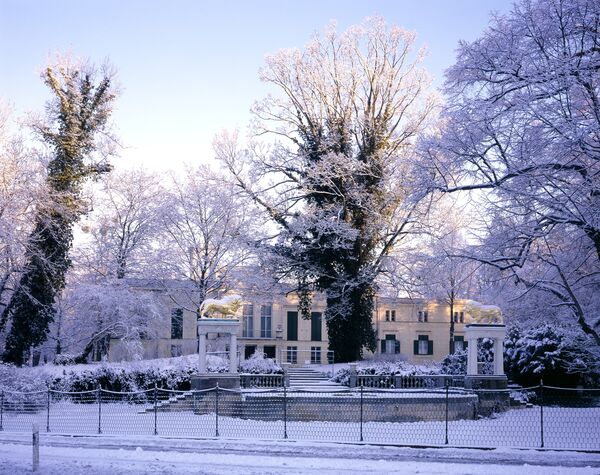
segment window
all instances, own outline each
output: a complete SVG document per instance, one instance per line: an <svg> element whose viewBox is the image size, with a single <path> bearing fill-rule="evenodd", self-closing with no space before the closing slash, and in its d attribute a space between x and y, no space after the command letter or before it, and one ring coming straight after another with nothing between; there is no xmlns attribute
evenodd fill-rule
<svg viewBox="0 0 600 475"><path fill-rule="evenodd" d="M276 357L276 347L274 346L264 346L263 351L266 358L275 359Z"/></svg>
<svg viewBox="0 0 600 475"><path fill-rule="evenodd" d="M286 361L289 363L293 364L297 364L297 346L288 346L287 349L287 354Z"/></svg>
<svg viewBox="0 0 600 475"><path fill-rule="evenodd" d="M291 311L287 313L287 341L298 341L298 311Z"/></svg>
<svg viewBox="0 0 600 475"><path fill-rule="evenodd" d="M311 312L311 341L322 341L322 316L321 312Z"/></svg>
<svg viewBox="0 0 600 475"><path fill-rule="evenodd" d="M396 321L396 311L394 310L386 310L385 313L385 321L392 321L392 322Z"/></svg>
<svg viewBox="0 0 600 475"><path fill-rule="evenodd" d="M271 305L261 305L261 338L272 338L272 309Z"/></svg>
<svg viewBox="0 0 600 475"><path fill-rule="evenodd" d="M433 341L429 339L429 335L419 335L418 340L414 340L414 355L433 355Z"/></svg>
<svg viewBox="0 0 600 475"><path fill-rule="evenodd" d="M174 308L171 312L171 339L183 339L183 308Z"/></svg>
<svg viewBox="0 0 600 475"><path fill-rule="evenodd" d="M392 354L400 354L400 341L396 340L395 335L391 334L387 334L389 335L385 335L385 339L381 341L381 353Z"/></svg>
<svg viewBox="0 0 600 475"><path fill-rule="evenodd" d="M465 349L466 347L466 343L464 340L464 336L454 336L454 352L461 351Z"/></svg>
<svg viewBox="0 0 600 475"><path fill-rule="evenodd" d="M171 357L177 357L182 356L182 345L171 345Z"/></svg>
<svg viewBox="0 0 600 475"><path fill-rule="evenodd" d="M464 312L454 312L454 322L457 323L463 323L464 321Z"/></svg>
<svg viewBox="0 0 600 475"><path fill-rule="evenodd" d="M257 348L257 346L255 345L246 345L244 348L244 359L248 359L249 358L256 352Z"/></svg>
<svg viewBox="0 0 600 475"><path fill-rule="evenodd" d="M428 320L428 312L426 311L418 311L418 321L421 322L427 322Z"/></svg>
<svg viewBox="0 0 600 475"><path fill-rule="evenodd" d="M253 321L254 305L250 304L243 305L242 322L242 336L252 338L253 336Z"/></svg>
<svg viewBox="0 0 600 475"><path fill-rule="evenodd" d="M311 348L311 364L321 364L321 347L317 347L313 346Z"/></svg>

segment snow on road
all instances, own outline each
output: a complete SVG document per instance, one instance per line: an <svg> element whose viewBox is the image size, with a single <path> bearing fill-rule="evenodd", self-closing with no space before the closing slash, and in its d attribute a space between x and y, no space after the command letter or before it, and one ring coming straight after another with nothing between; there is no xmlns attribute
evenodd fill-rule
<svg viewBox="0 0 600 475"><path fill-rule="evenodd" d="M306 442L293 442L199 439L184 439L153 437L130 437L118 436L74 437L55 435L42 435L40 451L40 474L57 475L175 474L306 474L367 473L493 474L498 475L514 474L526 470L528 475L575 474L600 474L600 454L506 449L490 451L462 449L418 449L352 444L329 444ZM31 454L30 435L4 432L0 436L0 475L16 475L31 473Z"/></svg>

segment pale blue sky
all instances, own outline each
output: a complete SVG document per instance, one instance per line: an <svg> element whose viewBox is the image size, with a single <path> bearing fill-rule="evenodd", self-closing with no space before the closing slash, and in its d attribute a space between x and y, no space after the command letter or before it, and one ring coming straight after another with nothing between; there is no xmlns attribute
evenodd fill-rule
<svg viewBox="0 0 600 475"><path fill-rule="evenodd" d="M429 52L425 65L440 86L444 69L453 64L455 48L459 39L472 40L480 35L488 23L491 11L507 12L511 6L511 0L316 0L296 1L274 0L172 1L82 0L0 0L0 96L14 105L16 111L41 110L48 94L39 78L39 72L51 54L59 50L100 62L107 57L117 70L122 91L113 120L125 147L118 161L123 166L143 164L152 169L175 168L184 162L195 163L211 160L211 144L214 134L225 128L245 128L249 119L248 110L254 101L264 96L268 89L258 80L258 71L266 54L290 47L302 47L315 30L321 31L332 19L337 21L339 31L360 22L367 16L381 15L389 22L417 32L417 45L427 45Z"/></svg>

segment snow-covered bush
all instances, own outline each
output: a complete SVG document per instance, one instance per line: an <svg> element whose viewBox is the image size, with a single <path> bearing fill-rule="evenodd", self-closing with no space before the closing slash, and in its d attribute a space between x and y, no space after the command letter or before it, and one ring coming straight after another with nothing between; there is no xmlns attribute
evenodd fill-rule
<svg viewBox="0 0 600 475"><path fill-rule="evenodd" d="M0 390L3 394L4 402L9 407L13 409L31 408L36 405L42 405L46 403L47 397L47 375L36 368L29 368L21 369L10 364L0 363Z"/></svg>
<svg viewBox="0 0 600 475"><path fill-rule="evenodd" d="M391 376L396 375L403 376L426 375L436 375L441 373L440 366L434 363L419 365L415 365L402 361L397 362L391 361L382 361L380 362L367 362L359 363L357 370L357 375L370 375ZM337 371L331 380L347 386L350 384L350 368L344 367Z"/></svg>
<svg viewBox="0 0 600 475"><path fill-rule="evenodd" d="M76 364L77 355L69 354L59 354L54 357L53 364L66 366L67 365L72 365Z"/></svg>
<svg viewBox="0 0 600 475"><path fill-rule="evenodd" d="M0 364L0 389L9 392L25 392L44 391L44 397L48 387L56 391L74 392L95 390L99 387L113 391L135 392L154 388L155 384L159 388L178 390L190 390L190 376L197 372L198 364L198 355L183 356L183 357L120 363L82 364L68 366L49 364L33 368L17 368L11 365ZM228 360L211 355L207 357L207 370L212 373L227 372L229 368Z"/></svg>
<svg viewBox="0 0 600 475"><path fill-rule="evenodd" d="M190 376L198 371L198 355L190 355L182 357L122 363L103 363L99 365L80 365L68 370L64 369L62 373L55 376L51 383L53 388L64 391L84 391L93 390L99 387L114 391L140 391L152 389L155 385L159 388L178 390L190 390ZM228 360L210 354L207 358L207 366L208 372L215 373L227 372L229 368Z"/></svg>
<svg viewBox="0 0 600 475"><path fill-rule="evenodd" d="M506 371L510 378L517 383L528 386L539 384L541 378L548 385L573 387L577 385L593 386L600 382L600 357L597 346L586 336L579 334L573 335L570 331L563 328L547 324L527 331L522 331L517 327L513 327L509 330L505 343L504 359Z"/></svg>
<svg viewBox="0 0 600 475"><path fill-rule="evenodd" d="M0 362L0 390L9 391L29 392L46 391L48 378L44 372L36 368L29 368L21 369L9 364Z"/></svg>
<svg viewBox="0 0 600 475"><path fill-rule="evenodd" d="M455 353L446 355L441 362L441 369L442 373L452 375L462 375L466 374L467 360L467 350L466 349L462 350L457 350Z"/></svg>
<svg viewBox="0 0 600 475"><path fill-rule="evenodd" d="M243 361L240 365L240 372L244 373L259 374L282 374L283 370L273 359L265 357L264 353L256 351L250 358Z"/></svg>
<svg viewBox="0 0 600 475"><path fill-rule="evenodd" d="M441 371L443 374L454 375L465 375L467 366L467 349L459 350L452 354L447 355L441 362ZM493 340L484 338L478 348L478 361L484 364L479 369L482 374L491 374L493 367Z"/></svg>

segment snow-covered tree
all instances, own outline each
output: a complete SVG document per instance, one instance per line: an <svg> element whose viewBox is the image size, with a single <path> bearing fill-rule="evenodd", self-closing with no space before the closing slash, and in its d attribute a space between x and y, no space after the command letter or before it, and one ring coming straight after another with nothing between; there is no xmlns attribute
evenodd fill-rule
<svg viewBox="0 0 600 475"><path fill-rule="evenodd" d="M185 179L173 178L160 224L164 232L161 238L161 250L160 257L164 276L191 282L193 287L192 295L186 295L185 302L178 303L185 308L188 302L195 302L198 306L205 298L234 289L239 290L239 273L255 262L252 238L260 224L251 204L229 184L205 167L187 171ZM199 308L189 308L191 312Z"/></svg>
<svg viewBox="0 0 600 475"><path fill-rule="evenodd" d="M504 271L527 291L544 291L549 299L549 304L563 307L574 317L582 329L600 343L598 304L592 302L599 291L600 251L600 66L600 4L594 0L523 0L515 5L511 13L494 17L487 31L477 41L460 43L457 62L447 72L446 92L448 99L442 130L422 147L431 164L428 177L434 179L433 188L449 192L470 191L479 200L479 208L486 218L482 221L481 236L486 236L475 257Z"/></svg>
<svg viewBox="0 0 600 475"><path fill-rule="evenodd" d="M44 175L41 161L26 147L23 139L10 129L13 122L10 109L5 103L0 103L0 332L5 328L8 315L7 305L18 283L24 267L24 259L28 238L33 229L32 225L35 214L35 207L43 200L45 188L43 183Z"/></svg>
<svg viewBox="0 0 600 475"><path fill-rule="evenodd" d="M412 282L413 290L426 298L434 298L447 304L449 309L449 353L454 353L454 343L455 323L464 322L464 314L457 310L457 304L460 299L475 298L478 291L477 284L478 273L481 264L464 256L464 250L468 242L468 231L471 220L471 211L466 204L461 204L445 195L435 203L425 221L427 232L421 239L421 248L413 250L411 262L411 271L415 278Z"/></svg>
<svg viewBox="0 0 600 475"><path fill-rule="evenodd" d="M303 50L285 50L268 57L261 78L277 90L254 107L256 141L243 152L222 137L216 143L217 154L233 176L236 184L267 212L279 231L277 241L269 248L279 259L280 277L297 282L304 316L309 314L310 294L316 290L325 291L327 298L326 315L330 347L339 361L358 360L364 348L374 349L372 315L375 280L386 257L419 220L422 202L412 176L410 159L417 134L424 128L435 102L426 92L429 82L420 64L422 52L414 53L414 35L397 27L387 28L382 19L374 18L339 35L332 27L323 36L315 35Z"/></svg>
<svg viewBox="0 0 600 475"><path fill-rule="evenodd" d="M161 306L154 293L138 289L130 285L126 279L112 279L99 282L81 282L70 286L61 298L60 307L60 331L52 335L63 352L76 355L76 362L86 362L89 357L93 361L99 361L107 355L110 338L123 341L131 359L136 359L142 356L142 340L157 338L157 324L161 318Z"/></svg>
<svg viewBox="0 0 600 475"><path fill-rule="evenodd" d="M156 241L162 230L161 217L164 210L166 192L158 176L142 169L114 171L102 178L92 191L93 209L82 223L81 228L87 236L76 249L75 259L79 268L77 272L89 275L94 274L97 278L120 279L126 277L148 276L156 270Z"/></svg>
<svg viewBox="0 0 600 475"><path fill-rule="evenodd" d="M25 260L25 268L6 308L10 324L3 355L4 361L22 364L26 353L30 348L45 341L49 325L53 319L55 297L64 288L66 273L70 266L69 252L73 238L73 225L86 210L81 198L81 189L86 180L109 170L106 159L112 148L102 146L112 144L105 142L108 121L115 96L111 73L105 69L99 73L90 66L64 59L46 67L41 77L54 96L46 108L46 117L34 123L33 128L51 154L47 167L48 198L36 208L33 231L29 237Z"/></svg>

